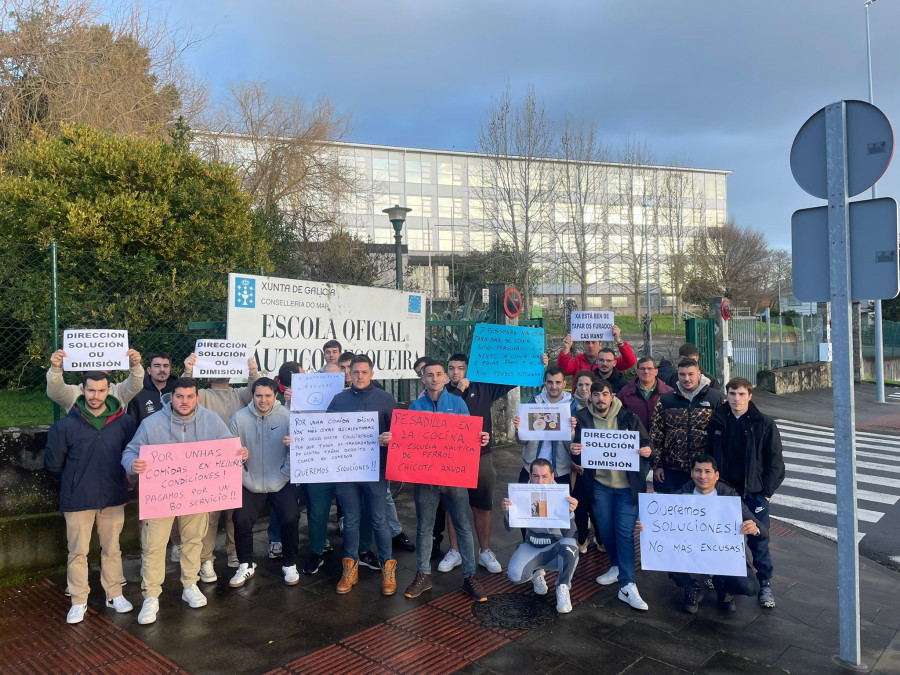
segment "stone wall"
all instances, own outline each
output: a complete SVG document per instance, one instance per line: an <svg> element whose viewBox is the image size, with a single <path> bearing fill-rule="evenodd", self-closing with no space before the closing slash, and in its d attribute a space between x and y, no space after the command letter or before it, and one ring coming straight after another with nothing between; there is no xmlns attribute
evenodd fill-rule
<svg viewBox="0 0 900 675"><path fill-rule="evenodd" d="M831 362L814 362L812 363L804 364L769 370L760 371L757 376L757 388L777 394L784 394L832 387L831 372Z"/></svg>

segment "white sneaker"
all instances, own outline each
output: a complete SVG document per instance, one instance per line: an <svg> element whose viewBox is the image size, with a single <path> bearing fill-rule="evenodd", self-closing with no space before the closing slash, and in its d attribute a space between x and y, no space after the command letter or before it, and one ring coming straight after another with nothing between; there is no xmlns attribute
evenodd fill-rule
<svg viewBox="0 0 900 675"><path fill-rule="evenodd" d="M117 613L126 613L133 610L133 606L122 594L120 596L106 600L106 606L115 609Z"/></svg>
<svg viewBox="0 0 900 675"><path fill-rule="evenodd" d="M182 600L188 603L191 608L199 608L205 606L207 603L207 598L199 589L195 583L184 588L182 596Z"/></svg>
<svg viewBox="0 0 900 675"><path fill-rule="evenodd" d="M275 559L283 557L283 549L282 542L278 541L271 541L269 548L269 555L268 553L270 559Z"/></svg>
<svg viewBox="0 0 900 675"><path fill-rule="evenodd" d="M282 570L284 577L285 584L290 585L296 585L299 581L299 576L296 565L286 566L288 567L283 566Z"/></svg>
<svg viewBox="0 0 900 675"><path fill-rule="evenodd" d="M610 585L618 580L619 570L618 566L613 566L605 573L601 575L596 578L596 582L601 585Z"/></svg>
<svg viewBox="0 0 900 675"><path fill-rule="evenodd" d="M632 582L619 589L618 597L621 601L625 602L635 609L647 611L649 608L647 604L641 597L635 584Z"/></svg>
<svg viewBox="0 0 900 675"><path fill-rule="evenodd" d="M80 604L78 605L72 605L67 615L66 620L68 624L74 624L82 622L87 608L87 604Z"/></svg>
<svg viewBox="0 0 900 675"><path fill-rule="evenodd" d="M213 583L217 581L217 575L214 569L213 561L209 560L202 563L201 566L199 575L202 582L207 583Z"/></svg>
<svg viewBox="0 0 900 675"><path fill-rule="evenodd" d="M154 623L156 621L159 608L159 603L157 598L153 597L147 597L144 601L138 616L138 624L145 625Z"/></svg>
<svg viewBox="0 0 900 675"><path fill-rule="evenodd" d="M227 564L229 568L238 568L240 564L239 560L236 555L229 555Z"/></svg>
<svg viewBox="0 0 900 675"><path fill-rule="evenodd" d="M245 563L241 563L229 583L230 587L239 587L243 586L245 582L254 576L256 564L254 563L249 564Z"/></svg>
<svg viewBox="0 0 900 675"><path fill-rule="evenodd" d="M572 611L572 606L569 593L569 587L565 584L561 584L556 587L557 603L557 609L558 613L567 613Z"/></svg>
<svg viewBox="0 0 900 675"><path fill-rule="evenodd" d="M481 551L478 560L479 564L485 567L490 573L499 573L502 571L502 567L495 555L490 549Z"/></svg>
<svg viewBox="0 0 900 675"><path fill-rule="evenodd" d="M532 576L532 581L534 593L538 595L545 595L548 591L548 586L545 579L545 569L537 569Z"/></svg>
<svg viewBox="0 0 900 675"><path fill-rule="evenodd" d="M171 562L180 562L181 558L181 545L172 544L169 558Z"/></svg>
<svg viewBox="0 0 900 675"><path fill-rule="evenodd" d="M462 560L461 556L457 550L450 548L438 566L438 571L443 572L448 572L461 564Z"/></svg>

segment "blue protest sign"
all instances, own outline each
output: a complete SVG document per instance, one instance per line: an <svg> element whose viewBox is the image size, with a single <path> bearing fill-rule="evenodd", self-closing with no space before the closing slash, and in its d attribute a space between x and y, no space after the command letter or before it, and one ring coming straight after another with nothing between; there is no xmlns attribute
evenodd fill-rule
<svg viewBox="0 0 900 675"><path fill-rule="evenodd" d="M541 361L541 356L544 352L545 337L544 329L493 324L478 324L475 328L469 360L467 378L474 382L484 382L517 386L539 386L543 383L544 367Z"/></svg>

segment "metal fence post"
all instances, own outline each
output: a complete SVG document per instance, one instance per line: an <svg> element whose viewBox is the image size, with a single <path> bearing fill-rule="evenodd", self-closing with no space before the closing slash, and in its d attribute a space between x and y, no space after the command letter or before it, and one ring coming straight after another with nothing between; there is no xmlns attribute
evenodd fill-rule
<svg viewBox="0 0 900 675"><path fill-rule="evenodd" d="M52 240L50 244L51 262L50 278L51 284L51 324L53 352L57 351L60 347L59 338L58 311L58 294L57 271L57 243ZM53 403L53 417L54 421L59 421L61 414L61 410L59 404Z"/></svg>

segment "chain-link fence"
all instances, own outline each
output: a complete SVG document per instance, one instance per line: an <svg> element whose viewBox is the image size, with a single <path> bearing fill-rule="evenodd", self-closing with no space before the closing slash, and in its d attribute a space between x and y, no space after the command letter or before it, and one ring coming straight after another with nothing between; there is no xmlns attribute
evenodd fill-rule
<svg viewBox="0 0 900 675"><path fill-rule="evenodd" d="M62 332L66 328L121 328L129 330L129 344L145 357L155 351L165 351L171 354L174 372L179 372L178 364L192 352L196 339L222 336L226 314L228 272L257 272L158 260L152 257L103 256L95 251L71 250L53 246L9 245L0 254L0 426L51 423L54 416L53 404L45 397L46 375L50 355L58 347ZM65 373L68 382L77 383L80 373ZM190 323L201 323L201 330L189 330ZM114 379L124 378L126 373L114 373Z"/></svg>

